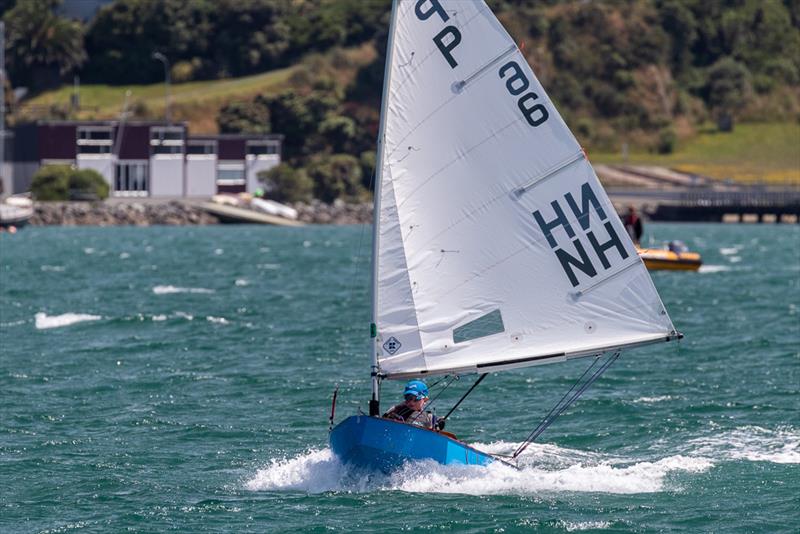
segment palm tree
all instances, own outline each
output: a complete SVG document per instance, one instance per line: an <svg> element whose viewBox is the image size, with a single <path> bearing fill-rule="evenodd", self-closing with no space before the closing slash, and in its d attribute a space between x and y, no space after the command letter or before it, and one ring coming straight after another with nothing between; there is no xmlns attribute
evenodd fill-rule
<svg viewBox="0 0 800 534"><path fill-rule="evenodd" d="M7 50L9 76L16 86L29 84L33 90L42 89L58 83L61 77L83 64L87 58L83 43L83 28L80 22L70 20L56 15L55 8L60 4L60 0L21 0L3 16L7 30L6 52Z"/></svg>

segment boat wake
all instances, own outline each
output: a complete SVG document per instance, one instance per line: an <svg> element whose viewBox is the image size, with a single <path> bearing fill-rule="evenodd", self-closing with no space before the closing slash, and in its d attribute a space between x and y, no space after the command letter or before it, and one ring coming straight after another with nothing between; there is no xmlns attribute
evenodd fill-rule
<svg viewBox="0 0 800 534"><path fill-rule="evenodd" d="M247 489L257 491L301 491L311 493L338 491L354 492L395 491L480 495L503 494L539 494L549 492L598 492L623 494L659 492L663 490L669 475L675 472L702 472L714 465L709 459L683 456L672 456L655 461L633 462L618 458L603 457L597 454L560 448L552 445L532 445L520 458L520 470L497 462L486 467L474 466L443 465L430 461L408 463L401 469L389 475L366 472L341 464L329 449L313 450L293 458L274 460L244 483ZM516 444L501 442L487 445L475 444L479 449L496 454L505 454L513 451Z"/></svg>
<svg viewBox="0 0 800 534"><path fill-rule="evenodd" d="M721 265L703 265L699 268L698 272L702 274L716 273L721 272L726 272L731 270L731 266Z"/></svg>
<svg viewBox="0 0 800 534"><path fill-rule="evenodd" d="M160 285L152 288L153 293L158 295L169 294L187 293L196 294L209 294L214 293L214 289L185 287L178 287L170 285L164 286Z"/></svg>
<svg viewBox="0 0 800 534"><path fill-rule="evenodd" d="M328 448L312 450L292 458L274 459L244 483L245 487L252 491L350 492L397 491L478 495L508 494L521 495L555 492L586 492L619 494L650 493L676 489L670 478L681 473L703 473L719 463L735 461L769 462L779 464L800 464L800 429L785 427L772 430L756 426L745 426L704 437L686 440L676 454L646 461L560 447L550 444L532 444L520 457L520 470L497 462L486 467L474 466L442 465L431 461L410 463L390 475L364 471L342 464ZM499 455L510 455L518 444L506 442L472 444L480 450Z"/></svg>
<svg viewBox="0 0 800 534"><path fill-rule="evenodd" d="M93 321L102 319L101 316L86 314L67 313L55 316L48 316L46 313L40 312L35 314L35 325L36 329L48 329L62 327L86 321Z"/></svg>
<svg viewBox="0 0 800 534"><path fill-rule="evenodd" d="M712 436L690 440L688 444L696 453L706 456L728 460L746 460L756 462L767 462L781 464L800 464L800 430L787 427L772 430L757 426L744 426Z"/></svg>

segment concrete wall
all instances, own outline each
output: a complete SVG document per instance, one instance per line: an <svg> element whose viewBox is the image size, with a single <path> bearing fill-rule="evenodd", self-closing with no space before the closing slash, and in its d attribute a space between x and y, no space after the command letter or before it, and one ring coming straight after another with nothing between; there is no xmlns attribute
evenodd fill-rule
<svg viewBox="0 0 800 534"><path fill-rule="evenodd" d="M150 167L150 197L178 197L183 196L184 170L183 154L161 154L152 156Z"/></svg>
<svg viewBox="0 0 800 534"><path fill-rule="evenodd" d="M217 158L212 154L202 155L187 155L186 159L187 173L187 197L210 197L217 193L216 180Z"/></svg>
<svg viewBox="0 0 800 534"><path fill-rule="evenodd" d="M5 190L5 194L18 194L30 191L33 176L39 168L40 166L38 162L13 162L13 173L11 176L11 190Z"/></svg>

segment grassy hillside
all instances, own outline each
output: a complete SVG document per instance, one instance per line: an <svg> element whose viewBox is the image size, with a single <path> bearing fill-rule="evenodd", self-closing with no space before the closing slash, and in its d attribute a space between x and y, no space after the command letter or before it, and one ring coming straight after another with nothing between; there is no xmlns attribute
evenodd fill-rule
<svg viewBox="0 0 800 534"><path fill-rule="evenodd" d="M674 153L667 155L644 153L631 153L627 159L627 163L658 165L674 168L679 170L708 176L722 180L729 179L739 182L777 184L800 186L800 124L796 122L786 123L754 123L737 125L733 133L720 133L714 130L703 131L695 137L681 141ZM598 163L624 163L622 154L594 153L590 150L591 160Z"/></svg>
<svg viewBox="0 0 800 534"><path fill-rule="evenodd" d="M217 133L216 119L220 108L229 102L250 100L257 94L274 94L302 83L297 80L306 79L306 72L322 63L329 64L333 55L342 59L337 64L344 65L337 73L342 84L346 85L351 81L360 67L367 64L374 59L375 53L370 45L357 48L333 51L323 56L313 55L293 66L256 75L218 80L198 81L171 85L172 119L178 121L188 121L191 133ZM66 85L56 90L48 91L29 99L17 115L17 121L36 119L57 118L85 119L117 119L122 111L126 92L130 91L128 108L136 119L160 119L164 118L165 98L165 87L163 83L157 84L118 86L99 84L80 85L80 110L75 113L69 112L72 86Z"/></svg>

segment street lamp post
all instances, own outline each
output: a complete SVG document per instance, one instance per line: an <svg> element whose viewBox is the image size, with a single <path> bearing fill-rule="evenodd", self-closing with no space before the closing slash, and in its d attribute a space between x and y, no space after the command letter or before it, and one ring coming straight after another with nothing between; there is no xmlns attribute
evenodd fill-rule
<svg viewBox="0 0 800 534"><path fill-rule="evenodd" d="M159 52L153 52L152 58L163 63L165 75L165 115L167 123L171 125L171 117L170 108L171 104L170 83L170 70L169 61L165 55Z"/></svg>

